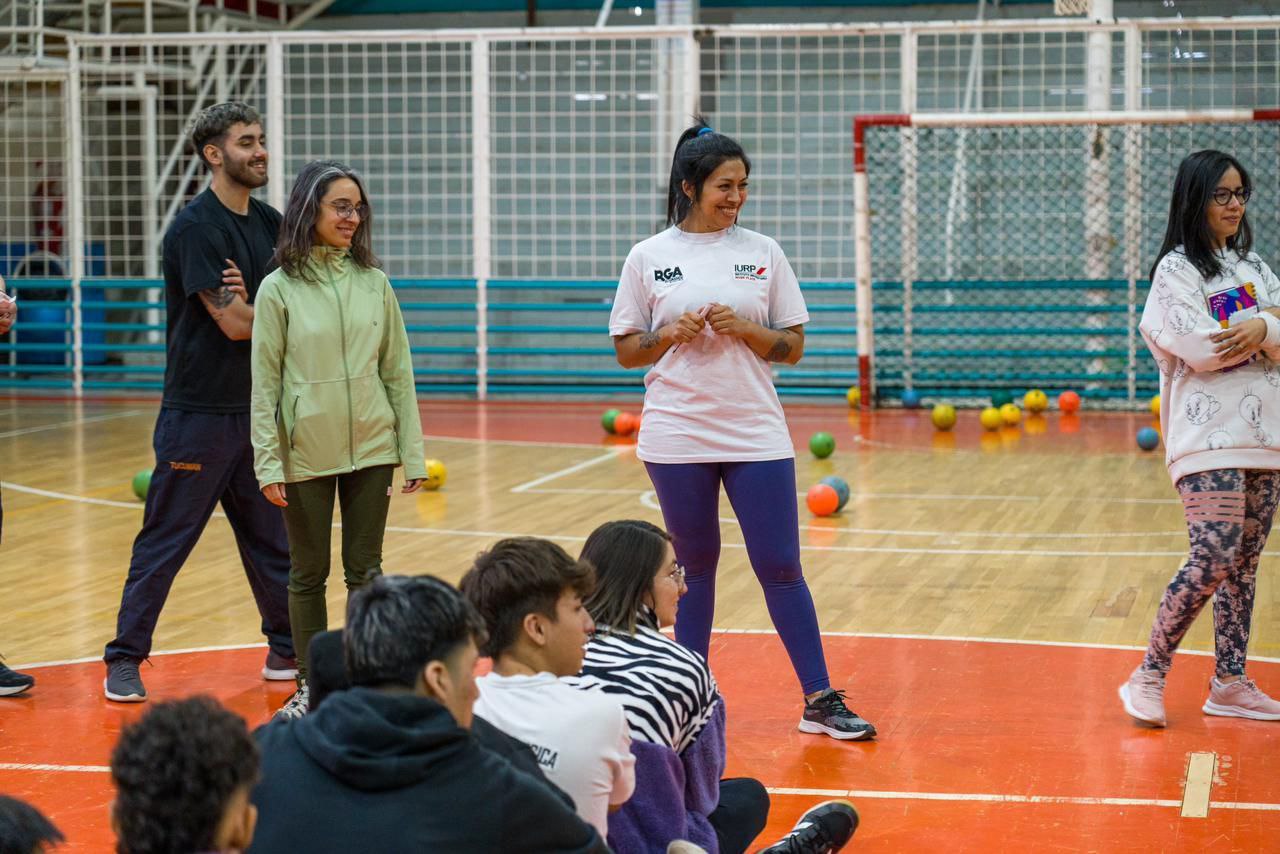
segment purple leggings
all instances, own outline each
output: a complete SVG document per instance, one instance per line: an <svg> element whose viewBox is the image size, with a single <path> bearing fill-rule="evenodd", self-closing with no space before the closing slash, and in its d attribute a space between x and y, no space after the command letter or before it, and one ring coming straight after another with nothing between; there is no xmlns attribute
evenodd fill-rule
<svg viewBox="0 0 1280 854"><path fill-rule="evenodd" d="M830 687L813 599L804 578L800 562L797 500L794 459L772 461L670 464L646 463L679 563L685 568L688 591L681 602L675 631L677 642L707 657L714 613L715 578L720 552L719 494L721 481L739 522L751 565L763 588L767 608L806 695Z"/></svg>
<svg viewBox="0 0 1280 854"><path fill-rule="evenodd" d="M1280 497L1280 471L1245 469L1221 469L1190 474L1180 479L1176 485L1183 501L1189 533L1190 549L1188 558L1166 588L1156 616L1142 668L1168 674L1174 652L1203 607L1212 595L1215 633L1216 675L1222 677L1244 674L1258 566Z"/></svg>

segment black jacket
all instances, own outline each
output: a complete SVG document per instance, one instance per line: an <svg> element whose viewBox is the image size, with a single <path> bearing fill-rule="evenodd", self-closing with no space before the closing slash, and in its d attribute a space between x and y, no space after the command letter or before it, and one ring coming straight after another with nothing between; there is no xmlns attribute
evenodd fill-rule
<svg viewBox="0 0 1280 854"><path fill-rule="evenodd" d="M255 732L262 754L262 777L252 796L260 815L250 854L353 852L579 852L590 854L609 851L597 833L546 786L480 744L469 732L457 726L448 710L433 700L420 696L354 688L332 694L312 713L298 720L271 722Z"/></svg>

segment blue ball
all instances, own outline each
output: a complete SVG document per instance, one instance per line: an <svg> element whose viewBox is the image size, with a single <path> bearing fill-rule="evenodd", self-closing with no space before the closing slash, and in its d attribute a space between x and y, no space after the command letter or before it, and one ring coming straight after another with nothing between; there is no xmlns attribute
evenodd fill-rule
<svg viewBox="0 0 1280 854"><path fill-rule="evenodd" d="M1137 444L1142 450L1149 451L1154 450L1159 444L1159 435L1157 431L1150 427L1144 427L1138 431L1136 438Z"/></svg>
<svg viewBox="0 0 1280 854"><path fill-rule="evenodd" d="M919 393L913 390L905 390L901 396L901 400L904 407L911 409L919 408L921 404L921 399Z"/></svg>
<svg viewBox="0 0 1280 854"><path fill-rule="evenodd" d="M839 501L837 508L837 512L845 506L850 497L850 488L847 482L839 476L831 475L821 479L821 483L831 486L837 493Z"/></svg>

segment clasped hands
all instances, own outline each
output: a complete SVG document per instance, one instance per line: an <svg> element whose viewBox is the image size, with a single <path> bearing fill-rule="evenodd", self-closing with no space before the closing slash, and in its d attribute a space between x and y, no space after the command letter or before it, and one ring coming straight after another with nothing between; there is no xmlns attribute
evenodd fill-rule
<svg viewBox="0 0 1280 854"><path fill-rule="evenodd" d="M717 303L709 303L697 312L686 312L665 327L675 345L691 342L708 324L715 333L740 338L747 334L751 322L738 316L731 307Z"/></svg>
<svg viewBox="0 0 1280 854"><path fill-rule="evenodd" d="M1210 339L1217 344L1214 351L1220 358L1241 361L1251 356L1259 350L1267 334L1267 323L1262 317L1254 317L1236 326L1215 333Z"/></svg>

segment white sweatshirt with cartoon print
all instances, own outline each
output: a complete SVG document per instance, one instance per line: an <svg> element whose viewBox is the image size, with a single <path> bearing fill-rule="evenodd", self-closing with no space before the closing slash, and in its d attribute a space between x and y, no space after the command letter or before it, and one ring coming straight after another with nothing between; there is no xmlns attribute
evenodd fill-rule
<svg viewBox="0 0 1280 854"><path fill-rule="evenodd" d="M1242 259L1230 249L1219 255L1222 274L1206 281L1178 246L1160 261L1141 318L1140 331L1161 372L1161 424L1168 468L1174 483L1188 474L1215 469L1280 469L1280 337L1280 319L1262 310L1280 305L1280 281L1255 252ZM1235 327L1255 311L1268 325L1261 352L1244 361L1218 357L1212 336L1223 329L1222 317ZM1256 298L1256 310L1249 305Z"/></svg>

